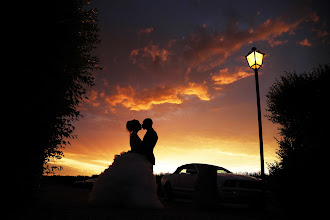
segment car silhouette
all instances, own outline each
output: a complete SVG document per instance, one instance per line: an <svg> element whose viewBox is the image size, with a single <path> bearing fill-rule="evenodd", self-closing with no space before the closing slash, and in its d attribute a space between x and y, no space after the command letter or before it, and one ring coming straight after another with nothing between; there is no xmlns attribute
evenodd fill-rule
<svg viewBox="0 0 330 220"><path fill-rule="evenodd" d="M201 181L209 181L198 179L201 178L205 178L205 175L201 175L202 171L210 168L217 172L216 181L216 187L215 192L217 193L216 197L218 202L239 203L247 203L250 205L255 205L260 202L261 194L261 180L254 177L235 174L224 168L217 166L207 164L195 163L183 165L177 168L173 174L163 176L161 180L161 188L166 199L171 200L174 198L181 197L192 198L193 195L201 185Z"/></svg>

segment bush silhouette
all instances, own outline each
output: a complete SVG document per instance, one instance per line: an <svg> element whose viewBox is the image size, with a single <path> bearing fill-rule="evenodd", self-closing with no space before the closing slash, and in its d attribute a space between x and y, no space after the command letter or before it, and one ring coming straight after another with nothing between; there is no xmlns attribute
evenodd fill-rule
<svg viewBox="0 0 330 220"><path fill-rule="evenodd" d="M268 119L274 123L280 125L279 129L281 137L278 141L279 147L277 153L279 160L269 165L270 175L270 180L282 203L286 207L295 207L300 209L315 203L317 199L322 193L319 189L320 177L324 162L322 155L325 155L326 137L330 129L326 129L329 125L328 107L330 70L328 64L314 69L311 73L306 73L298 74L295 72L291 73L287 73L278 80L271 86L267 96L268 100L267 102L269 115L267 115Z"/></svg>
<svg viewBox="0 0 330 220"><path fill-rule="evenodd" d="M95 9L86 9L87 0L56 0L40 6L40 11L47 11L47 16L36 13L37 20L29 23L29 34L31 41L27 42L27 48L23 50L28 54L24 58L26 69L20 77L21 84L18 88L27 99L21 104L23 111L18 114L20 118L20 137L25 143L15 145L14 153L18 165L13 172L16 177L17 188L24 194L30 194L34 187L38 186L40 177L45 169L51 170L47 165L47 161L51 158L60 159L63 155L62 149L69 144L68 140L73 137L73 122L81 116L76 107L85 99L86 87L94 85L94 79L91 72L98 69L98 58L91 55L91 52L100 41L98 36L99 28ZM37 26L36 30L30 27L33 25Z"/></svg>

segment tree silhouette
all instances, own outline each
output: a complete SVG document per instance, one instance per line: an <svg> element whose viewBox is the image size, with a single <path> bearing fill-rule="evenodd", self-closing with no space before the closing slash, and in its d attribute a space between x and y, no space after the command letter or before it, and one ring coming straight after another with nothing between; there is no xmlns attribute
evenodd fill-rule
<svg viewBox="0 0 330 220"><path fill-rule="evenodd" d="M48 167L47 163L50 158L61 158L63 154L62 149L69 143L69 139L75 137L73 133L74 129L73 122L79 119L80 113L77 108L85 97L87 87L94 85L93 71L99 69L98 65L99 61L97 57L90 55L100 41L98 34L99 30L96 9L87 9L89 1L85 0L55 0L41 6L42 14L37 14L38 10L34 10L37 19L29 23L29 30L32 34L25 44L28 45L24 49L27 53L25 58L26 72L20 76L20 90L25 93L28 98L22 102L23 113L19 114L22 126L20 132L25 142L17 147L15 154L19 156L16 163L23 164L14 169L17 177L16 183L22 192L31 193L34 187L37 186L44 169L54 169L54 167ZM35 137L36 129L39 136L37 142Z"/></svg>
<svg viewBox="0 0 330 220"><path fill-rule="evenodd" d="M77 107L83 100L86 91L84 86L90 86L94 85L94 79L92 75L92 70L99 69L97 65L99 61L97 57L91 56L91 52L100 41L98 35L99 29L97 23L96 9L85 10L85 6L90 3L85 0L74 0L70 1L59 1L65 4L59 4L59 9L53 24L52 35L56 41L49 47L52 52L52 65L49 73L43 75L40 91L41 100L43 100L43 107L40 131L42 155L44 164L51 158L60 159L63 155L61 149L69 143L66 139L74 137L72 133L74 129L72 122L78 119L80 115Z"/></svg>
<svg viewBox="0 0 330 220"><path fill-rule="evenodd" d="M322 155L325 155L326 137L328 133L329 119L328 111L329 89L330 69L328 65L324 65L314 69L311 73L298 74L295 72L284 75L271 86L267 96L267 102L269 115L267 115L268 119L273 122L280 125L279 129L281 137L278 141L279 147L277 153L279 160L269 166L270 170L270 176L273 186L280 196L284 205L288 207L293 204L300 208L300 205L306 206L307 203L306 198L313 198L317 193L319 180L313 179L315 175L320 173L324 163ZM313 193L306 194L306 187L310 189L313 188ZM311 181L307 181L310 177Z"/></svg>

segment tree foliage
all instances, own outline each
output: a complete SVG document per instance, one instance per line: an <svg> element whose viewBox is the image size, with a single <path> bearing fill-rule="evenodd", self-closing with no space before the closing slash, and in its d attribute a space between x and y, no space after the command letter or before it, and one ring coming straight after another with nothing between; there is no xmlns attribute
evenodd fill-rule
<svg viewBox="0 0 330 220"><path fill-rule="evenodd" d="M295 72L285 74L271 86L267 95L268 119L279 126L281 138L278 142L279 146L277 153L279 160L270 165L270 174L274 186L280 194L284 203L288 204L294 201L296 202L302 199L303 191L301 187L305 184L303 180L311 175L319 174L324 162L322 159L326 149L326 136L330 131L326 128L329 126L328 105L329 95L330 69L328 65L324 65L314 69L309 73L298 74ZM311 187L314 183L309 182L307 187Z"/></svg>
<svg viewBox="0 0 330 220"><path fill-rule="evenodd" d="M94 85L93 71L98 70L99 59L91 53L100 42L98 22L96 9L90 9L88 0L58 0L54 1L48 1L40 5L38 10L32 5L32 10L26 10L34 16L26 22L27 30L22 42L23 47L19 49L24 69L17 76L19 84L15 86L24 99L22 100L15 97L20 108L20 113L16 114L19 120L17 132L22 143L16 143L12 148L15 167L12 172L19 192L31 193L33 188L37 186L44 169L53 170L54 166L49 167L47 163L51 158L60 159L63 155L62 149L69 144L70 139L75 137L73 133L74 129L73 122L81 117L78 107L86 97L86 88Z"/></svg>
<svg viewBox="0 0 330 220"><path fill-rule="evenodd" d="M75 137L73 134L74 128L72 122L76 120L80 117L80 113L77 109L78 105L84 100L86 91L85 87L94 85L94 79L92 75L92 71L99 68L97 64L99 61L97 57L91 55L91 52L100 41L98 34L99 30L96 9L85 10L89 2L85 0L72 0L70 1L60 1L56 3L57 9L51 25L52 28L50 33L55 42L50 42L49 49L52 52L49 69L42 77L40 91L40 100L42 100L42 116L40 130L40 148L42 152L43 162L45 163L51 158L60 159L63 155L62 148L69 144L68 139Z"/></svg>

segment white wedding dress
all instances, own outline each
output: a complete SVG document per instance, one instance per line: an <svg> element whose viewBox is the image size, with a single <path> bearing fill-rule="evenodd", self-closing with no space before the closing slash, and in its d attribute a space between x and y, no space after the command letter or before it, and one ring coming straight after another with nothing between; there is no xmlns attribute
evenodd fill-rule
<svg viewBox="0 0 330 220"><path fill-rule="evenodd" d="M124 152L119 155L115 155L113 163L101 174L95 183L90 194L89 203L95 206L99 206L131 208L141 208L162 209L163 205L158 199L156 192L157 187L155 178L152 171L152 164L148 161L144 155L137 153L140 145L141 141L136 132L133 132L130 137L130 143L132 151Z"/></svg>

